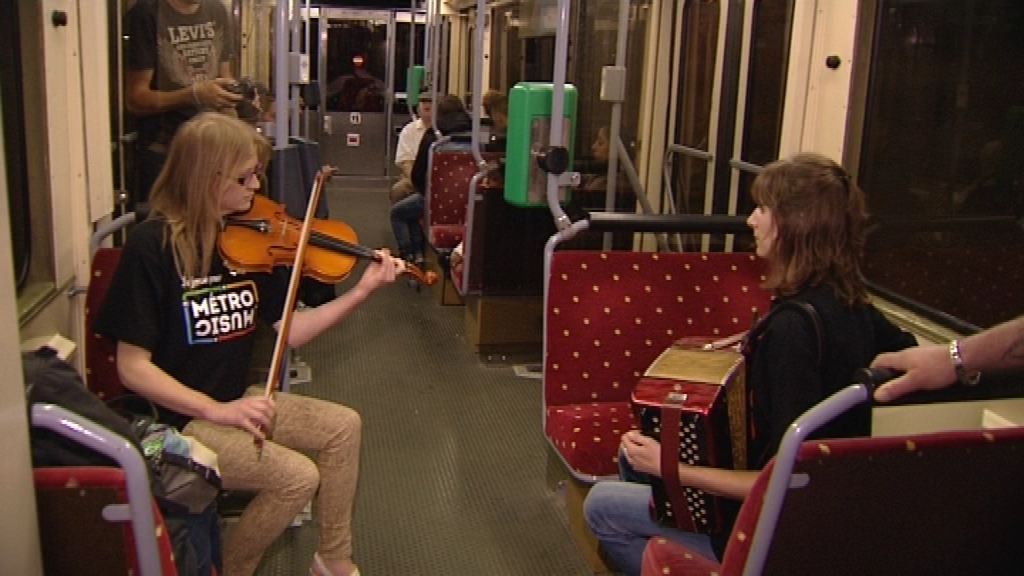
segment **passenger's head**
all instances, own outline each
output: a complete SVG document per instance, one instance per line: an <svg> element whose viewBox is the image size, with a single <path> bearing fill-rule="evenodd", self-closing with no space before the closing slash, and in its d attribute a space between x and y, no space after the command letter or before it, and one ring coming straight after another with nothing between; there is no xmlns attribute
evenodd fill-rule
<svg viewBox="0 0 1024 576"><path fill-rule="evenodd" d="M432 96L428 91L419 95L417 107L417 115L425 124L429 128L432 124Z"/></svg>
<svg viewBox="0 0 1024 576"><path fill-rule="evenodd" d="M441 97L437 103L437 117L441 117L460 112L465 112L465 107L461 99L456 96L448 94Z"/></svg>
<svg viewBox="0 0 1024 576"><path fill-rule="evenodd" d="M171 143L163 169L154 183L150 198L152 214L166 217L171 228L171 242L175 249L175 258L183 275L206 274L210 267L210 259L222 218L225 214L247 210L251 203L251 197L259 188L257 152L254 129L239 119L215 112L205 112L197 115L179 128ZM201 262L195 262L196 254L201 248L204 254Z"/></svg>
<svg viewBox="0 0 1024 576"><path fill-rule="evenodd" d="M492 125L496 131L503 132L506 130L508 123L508 107L506 95L496 90L491 90L482 96L482 105L485 113L492 121Z"/></svg>
<svg viewBox="0 0 1024 576"><path fill-rule="evenodd" d="M755 179L751 191L756 206L747 221L754 233L758 255L770 262L766 287L779 295L791 295L806 287L824 284L830 285L840 299L850 304L866 299L866 292L860 274L860 262L863 252L866 215L863 193L852 181L846 171L834 161L818 154L803 153L769 164Z"/></svg>

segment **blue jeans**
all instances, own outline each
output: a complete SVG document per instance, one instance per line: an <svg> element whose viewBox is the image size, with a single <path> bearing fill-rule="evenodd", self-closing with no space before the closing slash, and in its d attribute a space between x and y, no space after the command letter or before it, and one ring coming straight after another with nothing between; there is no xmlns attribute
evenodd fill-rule
<svg viewBox="0 0 1024 576"><path fill-rule="evenodd" d="M651 494L648 475L637 472L629 466L624 455L619 453L620 481L606 481L597 483L590 491L584 503L584 515L587 523L604 549L621 571L631 576L640 574L643 552L649 538L653 536L662 536L710 559L716 559L709 536L662 526L650 518L649 505Z"/></svg>
<svg viewBox="0 0 1024 576"><path fill-rule="evenodd" d="M412 194L392 205L390 212L390 220L398 247L399 255L403 258L409 259L423 255L423 231L419 220L424 210L424 199L422 194L417 192Z"/></svg>

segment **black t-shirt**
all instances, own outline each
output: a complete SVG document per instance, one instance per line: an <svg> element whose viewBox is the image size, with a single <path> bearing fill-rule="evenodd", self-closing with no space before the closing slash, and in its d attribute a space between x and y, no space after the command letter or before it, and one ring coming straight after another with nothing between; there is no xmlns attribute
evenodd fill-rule
<svg viewBox="0 0 1024 576"><path fill-rule="evenodd" d="M818 337L809 315L794 307L784 307L764 319L767 324L746 358L748 394L750 398L748 421L748 470L761 470L775 454L786 430L802 413L836 392L852 384L856 370L868 366L877 354L899 350L916 344L914 337L891 323L871 304L844 305L827 285L805 289L791 298L811 304L819 316L821 330L820 361ZM818 430L809 438L838 438L871 436L871 405L865 403L846 412ZM720 559L729 531L711 538ZM772 310L778 308L782 299L772 302Z"/></svg>
<svg viewBox="0 0 1024 576"><path fill-rule="evenodd" d="M127 66L130 70L154 70L150 88L159 91L172 91L219 76L220 63L229 61L233 54L230 21L224 4L218 0L202 0L195 14L182 14L171 7L166 0L140 0L126 13L126 27L129 38ZM195 105L139 118L140 143L147 145L153 142L169 143L179 125L199 112Z"/></svg>
<svg viewBox="0 0 1024 576"><path fill-rule="evenodd" d="M219 255L215 255L210 275L187 283L177 273L171 248L163 242L165 224L163 220L151 219L136 225L130 234L108 292L93 329L104 337L138 346L151 352L153 363L184 384L220 401L228 401L239 398L249 384L247 378L257 317L272 325L280 318L286 295L286 284L278 275L258 273L247 274L229 272ZM188 423L189 418L161 407L159 420L180 427Z"/></svg>

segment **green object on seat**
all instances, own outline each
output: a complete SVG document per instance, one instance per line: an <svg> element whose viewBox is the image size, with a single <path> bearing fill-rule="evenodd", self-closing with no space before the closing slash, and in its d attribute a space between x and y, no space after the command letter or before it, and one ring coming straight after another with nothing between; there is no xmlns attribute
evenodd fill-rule
<svg viewBox="0 0 1024 576"><path fill-rule="evenodd" d="M545 150L549 142L554 87L551 83L519 82L510 91L508 101L508 119L504 189L505 201L518 206L547 206L547 173L537 164L537 154ZM563 109L563 144L568 152L568 166L572 167L576 127L577 92L574 86L566 84L564 88ZM569 198L569 187L563 187L559 193L559 201L564 204Z"/></svg>

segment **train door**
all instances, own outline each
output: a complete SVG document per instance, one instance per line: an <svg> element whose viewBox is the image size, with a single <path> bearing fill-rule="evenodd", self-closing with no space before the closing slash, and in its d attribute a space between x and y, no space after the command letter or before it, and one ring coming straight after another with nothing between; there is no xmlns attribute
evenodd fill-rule
<svg viewBox="0 0 1024 576"><path fill-rule="evenodd" d="M393 93L394 21L391 12L322 8L320 12L318 74L321 84L322 124L320 134L320 152L322 161L338 168L342 175L383 178L388 175L392 148L390 134Z"/></svg>
<svg viewBox="0 0 1024 576"><path fill-rule="evenodd" d="M670 188L676 211L683 213L745 214L750 211L749 185L761 166L779 157L791 53L790 42L798 3L793 0L747 2L683 2L682 12L674 14L677 24L672 38L673 52L682 55L672 71L671 97L675 112L665 158L670 167ZM708 250L710 238L704 237L699 247ZM733 238L725 238L725 249L732 249Z"/></svg>

